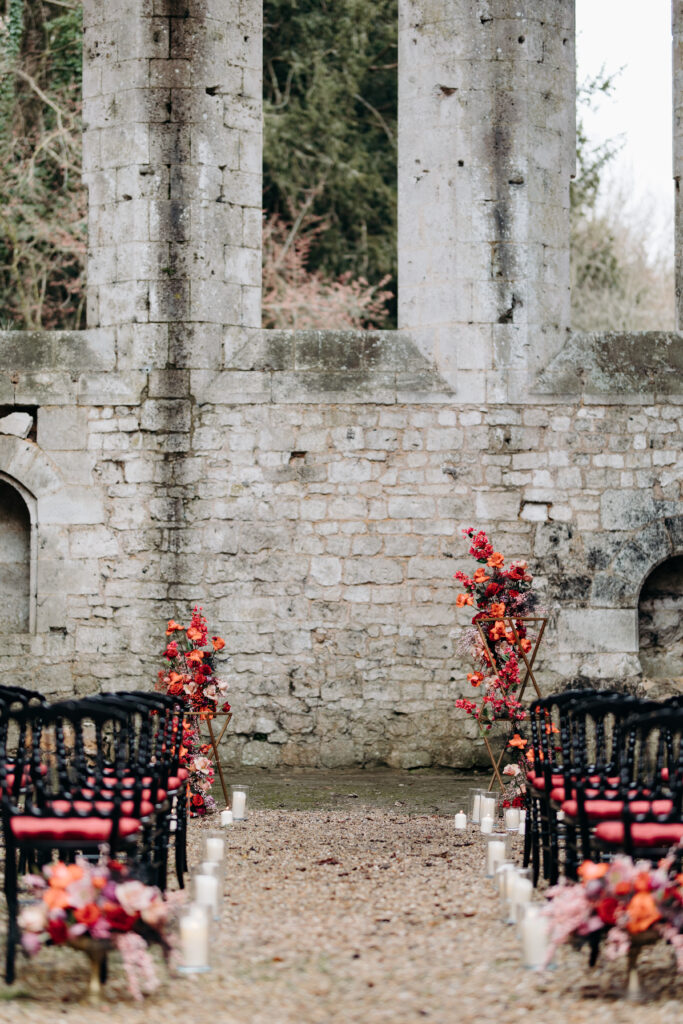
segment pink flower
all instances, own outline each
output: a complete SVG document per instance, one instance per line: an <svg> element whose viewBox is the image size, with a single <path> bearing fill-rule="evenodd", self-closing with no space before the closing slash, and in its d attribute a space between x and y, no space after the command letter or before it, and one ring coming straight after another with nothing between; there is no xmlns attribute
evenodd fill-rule
<svg viewBox="0 0 683 1024"><path fill-rule="evenodd" d="M36 955L40 950L42 945L42 941L39 935L34 932L28 931L24 931L21 937L21 945L25 953L30 957Z"/></svg>
<svg viewBox="0 0 683 1024"><path fill-rule="evenodd" d="M141 881L132 880L117 885L115 891L117 900L126 913L133 916L147 908L159 896L159 890L154 887L145 885Z"/></svg>
<svg viewBox="0 0 683 1024"><path fill-rule="evenodd" d="M48 912L47 905L42 901L38 903L29 904L22 909L18 916L18 925L24 931L35 933L39 933L45 930L47 924Z"/></svg>

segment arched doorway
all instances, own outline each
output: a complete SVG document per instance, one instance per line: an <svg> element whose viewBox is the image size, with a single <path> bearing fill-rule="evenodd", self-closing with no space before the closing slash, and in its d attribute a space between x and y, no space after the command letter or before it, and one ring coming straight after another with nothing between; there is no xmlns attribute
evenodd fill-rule
<svg viewBox="0 0 683 1024"><path fill-rule="evenodd" d="M6 481L0 478L0 634L21 633L29 632L31 620L31 518L26 502L19 491Z"/></svg>
<svg viewBox="0 0 683 1024"><path fill-rule="evenodd" d="M650 573L642 588L639 601L639 636L640 658L644 678L657 683L663 697L666 690L673 693L683 689L683 554L666 560Z"/></svg>

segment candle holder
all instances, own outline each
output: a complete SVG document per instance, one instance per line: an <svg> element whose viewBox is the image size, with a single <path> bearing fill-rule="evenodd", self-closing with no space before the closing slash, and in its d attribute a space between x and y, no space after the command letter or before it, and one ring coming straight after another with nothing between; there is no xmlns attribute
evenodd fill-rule
<svg viewBox="0 0 683 1024"><path fill-rule="evenodd" d="M206 834L203 843L203 861L215 862L223 866L225 859L226 844L223 832L212 830Z"/></svg>
<svg viewBox="0 0 683 1024"><path fill-rule="evenodd" d="M233 819L235 822L247 819L247 811L246 809L249 786L245 785L231 785L231 807L233 815Z"/></svg>
<svg viewBox="0 0 683 1024"><path fill-rule="evenodd" d="M545 968L549 944L548 929L549 922L543 913L543 907L536 903L526 903L520 913L520 921L519 925L522 948L522 962L527 969L538 970Z"/></svg>
<svg viewBox="0 0 683 1024"><path fill-rule="evenodd" d="M488 792L481 788L470 788L468 792L469 820L474 824L479 824L481 819L480 809L482 796L487 796Z"/></svg>
<svg viewBox="0 0 683 1024"><path fill-rule="evenodd" d="M487 841L486 860L486 877L493 879L499 865L510 859L510 843L508 833L500 831L488 833L485 837Z"/></svg>
<svg viewBox="0 0 683 1024"><path fill-rule="evenodd" d="M504 809L503 814L506 831L516 833L519 828L521 819L520 810L519 808L509 807Z"/></svg>
<svg viewBox="0 0 683 1024"><path fill-rule="evenodd" d="M495 872L495 883L500 896L504 903L507 899L508 881L508 876L510 872L514 872L516 866L514 862L505 860L498 865Z"/></svg>
<svg viewBox="0 0 683 1024"><path fill-rule="evenodd" d="M181 962L176 965L177 972L183 974L194 974L205 973L211 970L210 959L210 949L211 917L208 907L203 904L191 903L180 908L179 919L179 954Z"/></svg>
<svg viewBox="0 0 683 1024"><path fill-rule="evenodd" d="M533 885L531 869L516 866L513 875L507 879L505 906L505 917L506 923L514 925L518 924L524 907L531 902L533 894Z"/></svg>
<svg viewBox="0 0 683 1024"><path fill-rule="evenodd" d="M220 905L223 887L222 866L214 862L203 861L199 866L198 870L192 877L192 888L193 902L205 906L215 921L220 920Z"/></svg>

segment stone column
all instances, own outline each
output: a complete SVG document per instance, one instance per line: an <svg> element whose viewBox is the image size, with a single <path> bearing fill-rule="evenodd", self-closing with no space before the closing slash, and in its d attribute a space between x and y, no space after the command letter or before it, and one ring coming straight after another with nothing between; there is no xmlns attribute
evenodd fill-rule
<svg viewBox="0 0 683 1024"><path fill-rule="evenodd" d="M675 187L675 282L676 326L677 330L683 329L683 199L681 192L683 173L683 0L672 0L672 37L673 53L672 66L673 88L673 175Z"/></svg>
<svg viewBox="0 0 683 1024"><path fill-rule="evenodd" d="M399 0L399 327L409 330L464 399L503 401L525 394L532 373L542 367L563 344L569 331L569 182L575 168L575 62L573 2L547 0Z"/></svg>
<svg viewBox="0 0 683 1024"><path fill-rule="evenodd" d="M260 326L261 231L261 2L255 0L87 0L84 5L84 179L89 188L88 326L114 326L117 330L117 351L121 365L209 366L220 360L225 327Z"/></svg>

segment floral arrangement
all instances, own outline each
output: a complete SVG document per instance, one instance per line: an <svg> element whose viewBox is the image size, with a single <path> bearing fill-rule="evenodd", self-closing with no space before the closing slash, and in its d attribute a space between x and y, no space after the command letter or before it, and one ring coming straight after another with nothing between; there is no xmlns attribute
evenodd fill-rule
<svg viewBox="0 0 683 1024"><path fill-rule="evenodd" d="M600 944L604 939L604 954L611 960L630 951L633 938L651 929L674 946L679 971L683 971L683 874L679 873L674 855L662 860L654 870L649 862L633 862L628 856L618 855L609 864L586 861L578 868L581 883L566 883L548 890L549 904L545 911L550 921L549 932L550 944L549 961L559 945L567 941L590 942L594 951L592 963L597 956Z"/></svg>
<svg viewBox="0 0 683 1024"><path fill-rule="evenodd" d="M225 647L225 642L220 636L212 636L209 646L207 622L200 607L194 606L190 624L186 627L172 620L168 622L166 633L168 639L163 654L168 663L167 667L159 671L157 688L174 696L186 711L207 715L215 714L219 707L222 712L230 712L230 705L225 698L228 685L216 676L215 655ZM211 744L200 744L197 720L184 719L180 763L189 771L190 801L191 815L200 816L215 811L215 802L210 792L214 779L214 766L210 756Z"/></svg>
<svg viewBox="0 0 683 1024"><path fill-rule="evenodd" d="M166 956L171 948L167 935L176 903L164 899L159 889L131 877L126 866L114 860L102 860L96 865L79 856L72 865L59 861L45 866L40 875L29 875L23 880L36 901L23 907L18 916L22 948L30 956L35 955L47 941L57 945L69 944L83 949L87 940L109 942L122 956L131 994L137 999L155 990L159 983L148 942L159 941Z"/></svg>
<svg viewBox="0 0 683 1024"><path fill-rule="evenodd" d="M455 605L477 607L472 622L475 628L469 631L463 644L480 667L466 677L473 687L480 690L481 697L478 701L466 698L456 700L456 707L463 709L476 720L481 728L490 729L494 721L502 718L516 722L524 719L526 713L515 696L520 684L520 652L529 653L533 645L522 618L533 613L538 600L532 589L532 576L525 561L513 561L506 570L503 553L495 551L486 534L468 527L462 533L472 541L468 552L480 564L471 577L460 570L453 575L465 588L457 597ZM486 645L476 627L479 622L484 632Z"/></svg>

